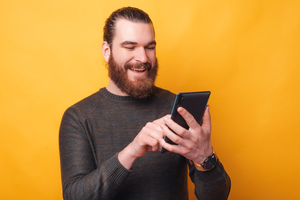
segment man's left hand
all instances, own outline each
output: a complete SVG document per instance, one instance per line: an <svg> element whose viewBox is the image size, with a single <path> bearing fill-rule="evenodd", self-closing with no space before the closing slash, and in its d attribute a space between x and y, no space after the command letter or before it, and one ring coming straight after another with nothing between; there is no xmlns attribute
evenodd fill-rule
<svg viewBox="0 0 300 200"><path fill-rule="evenodd" d="M211 120L209 110L209 106L207 106L203 117L203 124L200 126L194 118L187 110L180 106L177 111L185 120L189 127L188 130L182 127L176 123L168 116L164 117L165 125L161 125L161 127L167 137L175 143L178 145L172 145L166 142L162 139L159 140L161 146L168 150L168 151L180 154L190 160L194 162L199 164L203 162L205 158L213 154L213 149L211 145ZM171 129L177 134L175 134L169 129Z"/></svg>

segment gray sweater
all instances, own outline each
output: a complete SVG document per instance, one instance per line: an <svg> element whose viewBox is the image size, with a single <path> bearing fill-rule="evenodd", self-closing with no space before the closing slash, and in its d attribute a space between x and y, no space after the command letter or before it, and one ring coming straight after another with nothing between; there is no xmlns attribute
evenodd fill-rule
<svg viewBox="0 0 300 200"><path fill-rule="evenodd" d="M64 199L69 200L120 199L141 200L145 199L180 200L188 199L187 178L188 171L186 167L190 168L190 176L195 185L195 193L198 199L227 199L230 188L230 179L219 161L217 165L214 169L208 172L203 172L199 171L189 164L183 156L173 153L162 154L159 152L149 152L144 156L136 160L133 165L131 170L127 170L118 161L117 154L129 144L139 132L145 124L161 117L171 112L173 102L175 95L165 90L157 88L155 94L146 100L136 100L130 97L119 96L109 93L104 87L97 92L67 109L61 123L59 139L63 193Z"/></svg>

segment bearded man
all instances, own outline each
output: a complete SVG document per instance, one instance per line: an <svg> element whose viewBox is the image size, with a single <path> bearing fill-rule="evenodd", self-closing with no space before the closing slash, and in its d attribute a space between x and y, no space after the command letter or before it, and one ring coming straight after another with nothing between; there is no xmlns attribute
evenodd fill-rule
<svg viewBox="0 0 300 200"><path fill-rule="evenodd" d="M175 95L169 91L159 88L154 85L158 67L156 56L156 44L153 23L146 12L136 8L127 7L119 9L112 13L105 23L103 41L101 48L105 60L108 64L108 68L110 80L107 87L100 90L67 109L62 119L59 138L63 192L64 199L94 199L131 199L164 199L178 199L183 200L188 199L187 181L189 168L189 175L195 186L195 193L198 199L227 199L230 189L230 179L220 161L216 159L211 143L210 118L208 107L205 112L201 127L185 109L179 107L178 112L183 116L190 128L186 130L171 120L168 114L171 110ZM215 158L215 164L209 169L202 169L202 164L209 158ZM167 143L162 139L166 136L178 145L172 145ZM162 154L158 151L162 147L172 153ZM169 130L167 126L171 128L176 134Z"/></svg>

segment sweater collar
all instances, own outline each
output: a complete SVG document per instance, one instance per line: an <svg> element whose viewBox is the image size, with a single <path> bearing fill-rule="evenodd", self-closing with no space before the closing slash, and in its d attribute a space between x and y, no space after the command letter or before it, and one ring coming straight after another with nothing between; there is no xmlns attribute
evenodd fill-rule
<svg viewBox="0 0 300 200"><path fill-rule="evenodd" d="M150 99L156 94L158 90L156 89L158 89L155 85L154 94L154 95L153 95L147 99L141 99L141 100L133 98L134 97L128 96L122 96L116 95L108 91L105 87L100 89L99 91L100 95L106 96L105 97L115 101L135 101L144 102Z"/></svg>
<svg viewBox="0 0 300 200"><path fill-rule="evenodd" d="M100 94L103 95L108 98L112 100L119 101L143 101L146 99L142 100L138 100L130 96L122 96L116 95L110 92L104 87L105 88L101 88L99 91ZM156 91L156 88L155 89Z"/></svg>

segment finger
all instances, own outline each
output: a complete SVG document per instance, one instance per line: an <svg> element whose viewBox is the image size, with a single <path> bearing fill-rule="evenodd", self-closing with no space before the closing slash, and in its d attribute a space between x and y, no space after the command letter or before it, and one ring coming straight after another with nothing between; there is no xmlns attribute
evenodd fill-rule
<svg viewBox="0 0 300 200"><path fill-rule="evenodd" d="M179 145L183 143L183 141L182 137L176 134L165 125L162 124L161 127L166 136L173 142Z"/></svg>
<svg viewBox="0 0 300 200"><path fill-rule="evenodd" d="M180 106L177 110L179 114L183 117L187 124L191 129L194 129L198 127L199 126L200 126L198 122L195 119L185 108L181 107Z"/></svg>
<svg viewBox="0 0 300 200"><path fill-rule="evenodd" d="M166 125L178 135L182 137L183 138L188 138L190 137L190 133L187 131L188 130L184 128L175 122L173 120L166 117L164 119Z"/></svg>
<svg viewBox="0 0 300 200"><path fill-rule="evenodd" d="M149 138L144 142L146 143L148 147L148 151L158 151L156 150L160 149L160 145L158 141L159 140L157 140L153 138Z"/></svg>
<svg viewBox="0 0 300 200"><path fill-rule="evenodd" d="M176 153L180 153L182 150L183 149L182 146L178 145L174 145L167 143L164 139L160 139L159 142L160 146L167 150L167 151Z"/></svg>
<svg viewBox="0 0 300 200"><path fill-rule="evenodd" d="M159 125L163 123L164 123L163 118L164 117L157 119L153 121L153 123Z"/></svg>
<svg viewBox="0 0 300 200"><path fill-rule="evenodd" d="M166 115L158 119L153 121L153 123L160 125L165 123L163 119L166 118L164 117L170 118L171 115L169 114L167 115Z"/></svg>
<svg viewBox="0 0 300 200"><path fill-rule="evenodd" d="M160 134L155 131L151 130L146 127L144 127L142 131L140 136L139 137L140 144L148 146L147 149L147 151L156 151L160 148L158 140L162 138L163 137L162 134ZM159 136L161 135L161 137Z"/></svg>
<svg viewBox="0 0 300 200"><path fill-rule="evenodd" d="M159 139L159 138L164 136L164 135L161 129L160 124L156 124L154 123L148 122L144 128L142 128L146 130L144 131L147 131L148 134L155 138Z"/></svg>

